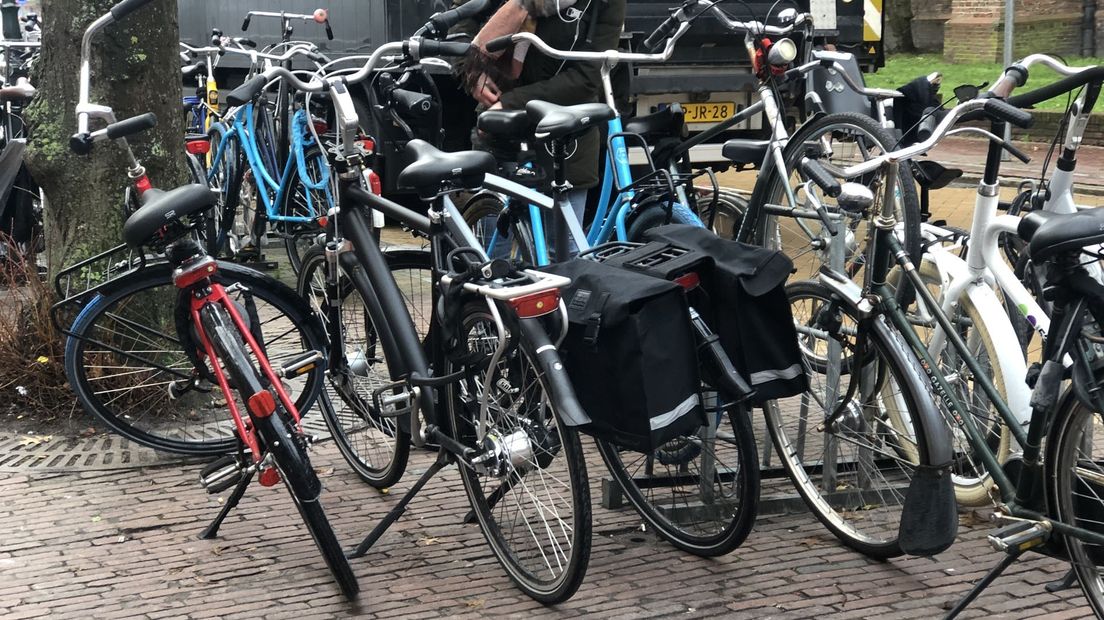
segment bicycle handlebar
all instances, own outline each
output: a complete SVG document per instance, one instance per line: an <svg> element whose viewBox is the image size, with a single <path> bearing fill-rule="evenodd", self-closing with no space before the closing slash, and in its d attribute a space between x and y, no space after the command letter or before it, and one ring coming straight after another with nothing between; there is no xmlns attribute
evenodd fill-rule
<svg viewBox="0 0 1104 620"><path fill-rule="evenodd" d="M440 35L444 34L459 22L479 15L489 7L491 0L470 0L462 5L453 9L434 14L425 25L422 30L428 30Z"/></svg>
<svg viewBox="0 0 1104 620"><path fill-rule="evenodd" d="M1058 73L1065 76L1075 76L1093 67L1085 67L1077 68L1068 66L1055 58L1044 54L1032 54L1006 68L996 83L989 89L988 94L992 97L1003 99L1008 98L1012 91L1016 88L1024 85L1028 78L1028 70L1032 65L1039 64L1046 66Z"/></svg>
<svg viewBox="0 0 1104 620"><path fill-rule="evenodd" d="M252 17L269 17L278 18L282 20L289 20L312 21L324 25L328 39L333 40L334 36L328 18L328 10L319 8L311 14L301 14L282 12L260 11L249 11L243 21L241 29L243 32L248 30Z"/></svg>
<svg viewBox="0 0 1104 620"><path fill-rule="evenodd" d="M674 35L667 39L667 44L664 50L658 53L643 53L623 52L615 49L597 52L581 51L572 50L568 51L553 48L533 33L523 32L496 38L486 44L485 49L490 52L504 51L511 43L526 42L530 43L531 47L552 58L561 60L576 61L605 62L613 65L619 62L652 63L664 62L670 59L676 42L689 27L688 23L682 21Z"/></svg>
<svg viewBox="0 0 1104 620"><path fill-rule="evenodd" d="M114 21L119 21L123 19L131 13L155 0L123 0L113 6L109 11Z"/></svg>

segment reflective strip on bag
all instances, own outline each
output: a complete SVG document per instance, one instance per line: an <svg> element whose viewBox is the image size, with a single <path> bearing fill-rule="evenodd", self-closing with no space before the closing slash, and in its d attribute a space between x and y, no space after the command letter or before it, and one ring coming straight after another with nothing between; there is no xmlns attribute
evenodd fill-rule
<svg viewBox="0 0 1104 620"><path fill-rule="evenodd" d="M664 428L670 425L685 415L692 412L699 405L699 394L693 394L681 403L674 409L670 411L650 418L650 427L652 431Z"/></svg>

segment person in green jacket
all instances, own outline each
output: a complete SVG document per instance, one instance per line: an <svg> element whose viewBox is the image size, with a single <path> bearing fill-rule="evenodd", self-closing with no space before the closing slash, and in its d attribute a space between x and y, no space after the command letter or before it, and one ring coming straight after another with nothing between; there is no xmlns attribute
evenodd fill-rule
<svg viewBox="0 0 1104 620"><path fill-rule="evenodd" d="M599 63L556 60L532 49L507 50L502 57L493 60L482 48L492 39L524 30L532 31L551 47L564 50L587 51L603 51L617 48L624 25L627 0L506 0L480 29L473 41L477 58L482 53L486 61L464 63L465 83L470 93L484 109L523 109L528 101L540 100L564 106L604 101ZM599 184L602 168L599 161L600 133L595 129L579 139L566 168L567 178L573 188L568 197L581 223L586 205L587 190ZM470 33L474 28L470 24L457 27Z"/></svg>

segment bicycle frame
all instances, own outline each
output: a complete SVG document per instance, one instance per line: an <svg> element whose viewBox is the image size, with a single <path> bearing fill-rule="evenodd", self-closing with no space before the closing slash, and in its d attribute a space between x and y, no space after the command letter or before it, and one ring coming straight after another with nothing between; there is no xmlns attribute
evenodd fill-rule
<svg viewBox="0 0 1104 620"><path fill-rule="evenodd" d="M316 221L334 202L330 180L330 169L325 157L320 155L315 159L321 166L322 173L317 181L311 178L306 167L306 149L313 144L314 138L306 126L307 114L305 110L297 110L293 117L291 155L287 159L279 176L274 178L266 162L275 162L274 153L262 153L262 147L257 142L255 104L250 102L230 114L233 118L233 128L225 130L213 157L208 173L208 181L213 179L231 141L235 140L244 153L254 177L266 216L270 221L303 223ZM293 165L298 167L300 181L308 190L323 190L327 205L315 205L310 191L305 192L308 215L286 215L278 212L278 206L283 203L286 193L295 189L288 185Z"/></svg>

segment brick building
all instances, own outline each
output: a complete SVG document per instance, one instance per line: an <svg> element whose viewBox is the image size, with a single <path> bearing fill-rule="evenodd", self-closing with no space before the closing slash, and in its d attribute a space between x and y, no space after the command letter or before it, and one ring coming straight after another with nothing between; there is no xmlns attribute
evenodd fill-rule
<svg viewBox="0 0 1104 620"><path fill-rule="evenodd" d="M921 51L942 53L951 62L1000 61L1003 55L1004 0L911 0L912 20L911 29L914 46ZM1037 51L1068 55L1104 55L1104 0L1015 0L1015 45L1013 55L1018 58ZM1103 4L1098 12L1097 3Z"/></svg>

